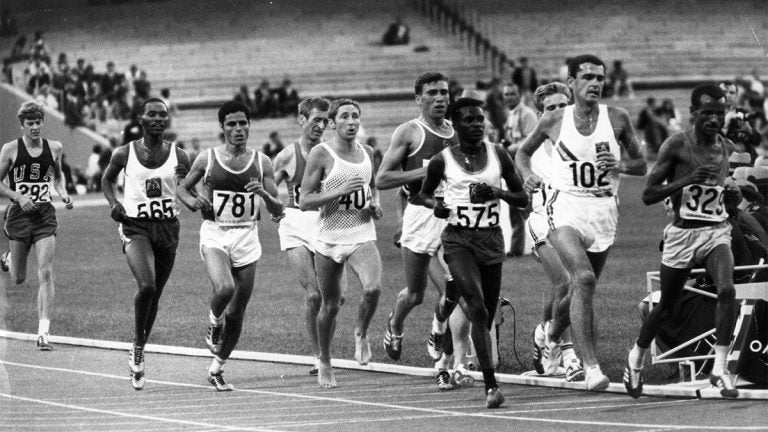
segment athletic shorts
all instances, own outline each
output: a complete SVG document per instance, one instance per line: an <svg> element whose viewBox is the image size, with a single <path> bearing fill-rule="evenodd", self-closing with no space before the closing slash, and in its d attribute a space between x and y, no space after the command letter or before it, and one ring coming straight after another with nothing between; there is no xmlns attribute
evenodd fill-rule
<svg viewBox="0 0 768 432"><path fill-rule="evenodd" d="M484 229L475 229L459 227L454 225L448 224L444 230L441 237L442 245L446 257L454 253L465 251L469 252L474 255L478 264L483 265L490 265L499 263L505 261L505 248L503 235L500 227L496 227Z"/></svg>
<svg viewBox="0 0 768 432"><path fill-rule="evenodd" d="M665 229L663 235L664 244L661 263L668 267L679 269L686 269L703 264L707 256L719 245L731 246L731 226L727 221L715 225L693 228L680 228L670 224Z"/></svg>
<svg viewBox="0 0 768 432"><path fill-rule="evenodd" d="M338 263L343 263L360 247L368 242L357 243L353 244L333 244L317 241L316 246L316 252L324 256L329 258Z"/></svg>
<svg viewBox="0 0 768 432"><path fill-rule="evenodd" d="M319 211L302 211L295 208L285 207L285 217L279 221L278 231L280 240L280 247L283 251L301 246L305 247L314 253L320 226L319 217Z"/></svg>
<svg viewBox="0 0 768 432"><path fill-rule="evenodd" d="M433 210L426 207L408 203L404 209L403 218L402 233L400 239L401 246L410 250L415 253L427 254L433 257L439 248L441 243L441 235L447 224L446 220L435 217Z"/></svg>
<svg viewBox="0 0 768 432"><path fill-rule="evenodd" d="M200 241L199 248L202 259L203 255L203 248L209 248L218 249L229 255L232 267L242 267L257 261L261 258L262 250L259 239L258 231L258 227L255 223L251 226L247 227L222 227L214 221L204 220L201 225L200 232Z"/></svg>
<svg viewBox="0 0 768 432"><path fill-rule="evenodd" d="M129 218L118 225L118 229L123 245L123 252L126 246L134 237L143 237L149 240L155 254L175 255L179 240L180 224L176 217L167 219L149 219Z"/></svg>
<svg viewBox="0 0 768 432"><path fill-rule="evenodd" d="M603 252L613 245L615 238L618 220L618 206L616 197L603 197L577 196L554 189L550 189L551 193L547 201L546 206L550 231L563 226L569 226L578 231L588 251L594 253Z"/></svg>
<svg viewBox="0 0 768 432"><path fill-rule="evenodd" d="M48 203L38 203L36 209L30 212L24 212L19 205L15 203L10 203L6 213L4 229L6 235L10 240L22 242L28 246L35 243L41 239L56 235L58 226L55 210L52 204Z"/></svg>
<svg viewBox="0 0 768 432"><path fill-rule="evenodd" d="M531 201L532 211L529 215L527 221L527 227L530 235L533 241L533 253L535 254L538 247L546 243L547 236L549 232L549 227L548 218L546 214L545 203L547 194L551 193L551 189L547 190L543 189L536 189L531 196Z"/></svg>

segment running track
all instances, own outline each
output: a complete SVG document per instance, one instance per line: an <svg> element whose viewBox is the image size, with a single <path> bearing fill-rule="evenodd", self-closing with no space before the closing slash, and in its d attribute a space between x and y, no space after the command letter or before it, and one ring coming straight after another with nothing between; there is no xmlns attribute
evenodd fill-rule
<svg viewBox="0 0 768 432"><path fill-rule="evenodd" d="M634 400L625 395L503 384L501 388L508 401L498 410L485 409L481 382L475 387L446 392L438 391L431 378L352 370L336 369L339 388L327 390L318 387L315 378L307 375L308 366L236 360L227 363L225 376L236 388L235 392L217 393L205 380L208 359L166 354L147 353L147 384L142 392L133 391L127 377L127 352L57 344L52 352L37 352L33 342L0 338L0 430L29 431L85 430L94 431L210 431L233 430L262 431L441 431L587 431L768 430L768 414L764 401L754 400L727 401L644 397Z"/></svg>

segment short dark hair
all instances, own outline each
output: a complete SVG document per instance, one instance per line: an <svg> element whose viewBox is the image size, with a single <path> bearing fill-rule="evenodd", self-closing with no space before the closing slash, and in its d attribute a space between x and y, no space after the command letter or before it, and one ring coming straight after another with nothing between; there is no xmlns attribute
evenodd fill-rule
<svg viewBox="0 0 768 432"><path fill-rule="evenodd" d="M473 98L464 97L458 99L450 106L449 111L449 117L452 123L457 124L460 119L461 109L467 107L484 107L484 102L480 100Z"/></svg>
<svg viewBox="0 0 768 432"><path fill-rule="evenodd" d="M308 118L312 109L316 109L319 111L328 111L331 103L328 99L320 97L309 97L304 99L299 103L298 108L298 115L303 115Z"/></svg>
<svg viewBox="0 0 768 432"><path fill-rule="evenodd" d="M146 110L146 106L151 103L160 103L166 106L166 110L168 108L165 102L161 99L156 97L146 99L141 105L142 109L141 111L142 115Z"/></svg>
<svg viewBox="0 0 768 432"><path fill-rule="evenodd" d="M575 78L582 64L586 63L590 63L601 66L602 66L605 71L605 63L598 57L594 55L590 54L584 54L571 58L568 64L568 76L574 78Z"/></svg>
<svg viewBox="0 0 768 432"><path fill-rule="evenodd" d="M702 96L707 95L716 101L726 98L725 93L718 85L711 83L707 84L703 84L696 86L693 90L691 94L691 108L698 108L702 106L701 99Z"/></svg>
<svg viewBox="0 0 768 432"><path fill-rule="evenodd" d="M448 78L443 74L439 72L426 72L417 77L414 86L415 94L419 96L422 92L424 84L440 81L444 81L448 82Z"/></svg>
<svg viewBox="0 0 768 432"><path fill-rule="evenodd" d="M222 105L218 111L218 119L220 124L223 124L225 119L227 115L238 112L243 112L248 120L250 120L251 113L248 107L241 102L233 101L227 101Z"/></svg>
<svg viewBox="0 0 768 432"><path fill-rule="evenodd" d="M329 113L329 118L334 121L339 109L343 106L348 105L353 105L358 111L361 115L361 110L359 104L355 101L351 99L345 98L339 98L341 99L336 99L332 101L330 106Z"/></svg>

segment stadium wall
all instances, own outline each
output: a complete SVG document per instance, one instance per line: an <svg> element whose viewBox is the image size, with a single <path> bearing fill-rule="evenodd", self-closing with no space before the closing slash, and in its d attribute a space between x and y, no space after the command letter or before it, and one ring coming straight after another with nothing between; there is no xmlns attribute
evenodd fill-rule
<svg viewBox="0 0 768 432"><path fill-rule="evenodd" d="M46 108L46 114L43 135L46 138L62 142L67 161L71 167L85 168L92 148L96 143L109 147L109 141L85 127L71 128L64 123L64 116L60 112ZM0 84L0 135L0 142L5 143L18 138L20 134L19 125L16 114L21 103L31 99L29 95L20 90L6 84Z"/></svg>

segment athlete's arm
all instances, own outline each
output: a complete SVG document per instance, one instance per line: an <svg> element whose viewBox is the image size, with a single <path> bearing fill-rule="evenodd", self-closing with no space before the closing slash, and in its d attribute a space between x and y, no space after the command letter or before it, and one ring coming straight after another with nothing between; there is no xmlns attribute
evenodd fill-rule
<svg viewBox="0 0 768 432"><path fill-rule="evenodd" d="M505 201L511 206L523 208L528 205L528 194L523 190L521 181L515 170L515 165L507 151L497 144L494 148L499 159L501 167L501 175L507 186L508 190L504 190L500 188L491 187L496 197Z"/></svg>
<svg viewBox="0 0 768 432"><path fill-rule="evenodd" d="M127 163L129 147L131 145L124 145L116 149L111 156L109 164L105 170L101 182L103 193L111 208L111 215L112 219L118 222L124 221L126 217L125 209L116 197L115 185L120 171L124 169Z"/></svg>
<svg viewBox="0 0 768 432"><path fill-rule="evenodd" d="M439 185L443 177L445 169L445 162L442 153L439 153L432 157L427 167L427 173L422 185L421 191L414 197L412 203L434 209L437 204L437 201L434 196L435 191Z"/></svg>
<svg viewBox="0 0 768 432"><path fill-rule="evenodd" d="M680 157L680 153L688 151L684 148L684 142L682 134L676 134L664 141L659 150L656 163L648 177L648 181L642 195L643 201L647 206L661 201L686 186L695 183L702 183L711 175L716 175L716 172L710 168L700 166L687 175L674 179L676 165L683 162Z"/></svg>
<svg viewBox="0 0 768 432"><path fill-rule="evenodd" d="M625 151L626 157L618 164L619 172L628 175L644 176L647 172L647 164L640 150L640 143L626 109L615 107L609 107L609 111L612 124L617 124L621 126L621 130L618 137L618 142L622 144Z"/></svg>
<svg viewBox="0 0 768 432"><path fill-rule="evenodd" d="M380 204L380 198L379 191L375 188L376 183L375 180L377 171L379 166L375 165L374 158L374 149L368 145L361 145L366 152L372 164L373 174L372 174L369 186L371 193L369 208L372 217L377 220L383 216L383 210Z"/></svg>
<svg viewBox="0 0 768 432"><path fill-rule="evenodd" d="M296 169L295 165L295 158L292 157L295 148L293 145L289 145L278 153L273 162L274 176L275 184L279 186L281 182L286 181L286 183ZM288 172L290 169L291 173ZM291 162L294 162L292 165Z"/></svg>
<svg viewBox="0 0 768 432"><path fill-rule="evenodd" d="M212 205L208 197L198 194L196 190L196 185L205 174L208 162L208 151L204 151L199 154L194 161L189 172L181 183L177 190L177 199L192 211L196 211L200 209L210 209Z"/></svg>
<svg viewBox="0 0 768 432"><path fill-rule="evenodd" d="M322 147L316 146L310 152L307 159L307 163L302 181L301 190L299 201L300 209L303 211L316 209L329 202L352 193L359 189L363 189L364 180L358 177L350 180L337 189L325 191L320 190L321 183L327 170L332 166L333 160L326 150Z"/></svg>
<svg viewBox="0 0 768 432"><path fill-rule="evenodd" d="M17 154L17 142L15 141L4 144L0 152L0 180L5 179L10 169ZM4 196L18 203L23 211L27 212L35 209L36 205L31 199L31 198L11 189L9 185L1 181L0 182L0 195Z"/></svg>
<svg viewBox="0 0 768 432"><path fill-rule="evenodd" d="M267 209L274 218L281 218L284 214L284 210L282 202L278 198L278 192L273 169L271 161L267 157L257 156L265 161L261 165L263 169L262 178L259 187L255 187L254 182L248 184L256 188L252 191L260 196L264 202ZM247 184L245 190L249 190Z"/></svg>
<svg viewBox="0 0 768 432"><path fill-rule="evenodd" d="M176 151L178 165L175 168L176 181L177 185L181 183L189 172L191 166L191 162L188 155L184 150L174 146L172 143L172 148Z"/></svg>
<svg viewBox="0 0 768 432"><path fill-rule="evenodd" d="M57 141L49 141L49 146L54 158L54 180L53 185L68 210L73 208L72 200L66 190L66 181L63 175L61 165L61 156L63 151L63 147L61 143Z"/></svg>
<svg viewBox="0 0 768 432"><path fill-rule="evenodd" d="M394 133L389 147L385 153L376 176L376 184L378 189L383 190L390 189L417 181L423 179L426 174L426 168L424 167L406 171L402 171L402 161L407 157L410 150L410 143L414 141L412 137L422 132L410 123L406 123L399 126Z"/></svg>
<svg viewBox="0 0 768 432"><path fill-rule="evenodd" d="M533 173L531 166L531 157L536 150L550 137L550 129L560 121L562 117L562 110L556 110L544 113L534 129L528 137L524 140L516 154L515 158L515 162L523 182L527 189L534 189L541 186L542 179Z"/></svg>

